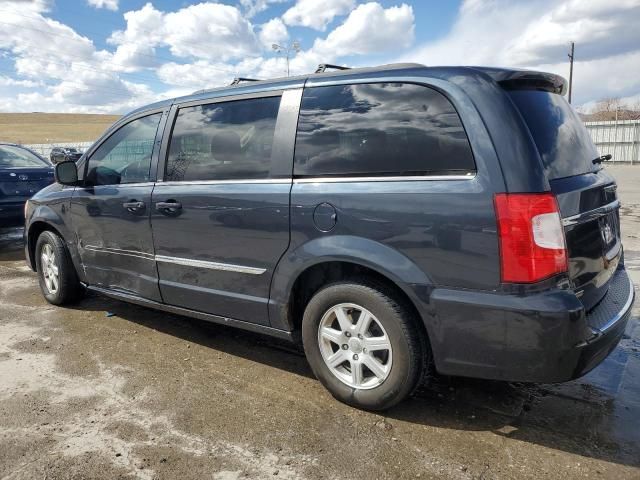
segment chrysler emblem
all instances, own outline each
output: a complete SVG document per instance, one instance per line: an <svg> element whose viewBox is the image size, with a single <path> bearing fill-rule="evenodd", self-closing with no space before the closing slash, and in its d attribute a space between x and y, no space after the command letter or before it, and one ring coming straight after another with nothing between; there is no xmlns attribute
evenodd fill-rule
<svg viewBox="0 0 640 480"><path fill-rule="evenodd" d="M28 176L25 174L21 174L18 176L19 180L24 181L28 180Z"/></svg>

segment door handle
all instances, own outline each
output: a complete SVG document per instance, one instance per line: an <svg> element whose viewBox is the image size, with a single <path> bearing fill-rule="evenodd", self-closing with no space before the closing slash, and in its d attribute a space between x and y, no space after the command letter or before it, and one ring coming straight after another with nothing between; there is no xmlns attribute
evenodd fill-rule
<svg viewBox="0 0 640 480"><path fill-rule="evenodd" d="M173 200L170 200L166 202L158 202L155 204L155 208L162 213L169 214L169 215L178 213L182 208L181 203Z"/></svg>
<svg viewBox="0 0 640 480"><path fill-rule="evenodd" d="M122 206L126 209L131 212L136 212L145 208L145 204L144 202L132 200L133 201L123 203Z"/></svg>

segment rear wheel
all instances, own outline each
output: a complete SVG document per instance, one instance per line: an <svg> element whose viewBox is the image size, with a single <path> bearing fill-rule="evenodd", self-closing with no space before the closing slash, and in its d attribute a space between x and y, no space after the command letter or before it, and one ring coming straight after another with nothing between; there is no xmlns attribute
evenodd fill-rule
<svg viewBox="0 0 640 480"><path fill-rule="evenodd" d="M38 273L40 288L48 302L56 305L60 305L77 301L85 291L79 281L69 253L62 239L52 231L44 231L38 238L35 250L36 268Z"/></svg>
<svg viewBox="0 0 640 480"><path fill-rule="evenodd" d="M343 282L327 286L315 294L307 305L303 318L302 333L305 352L314 374L332 394L336 399L357 407L372 410L381 410L391 407L405 398L416 386L421 377L428 351L409 309L378 287L360 283Z"/></svg>

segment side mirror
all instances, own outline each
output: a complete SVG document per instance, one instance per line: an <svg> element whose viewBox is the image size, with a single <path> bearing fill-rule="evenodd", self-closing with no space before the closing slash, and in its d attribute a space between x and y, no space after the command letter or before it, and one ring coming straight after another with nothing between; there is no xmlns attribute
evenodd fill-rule
<svg viewBox="0 0 640 480"><path fill-rule="evenodd" d="M76 164L72 161L63 161L55 165L55 180L59 183L63 185L72 186L76 186L78 183L78 173Z"/></svg>

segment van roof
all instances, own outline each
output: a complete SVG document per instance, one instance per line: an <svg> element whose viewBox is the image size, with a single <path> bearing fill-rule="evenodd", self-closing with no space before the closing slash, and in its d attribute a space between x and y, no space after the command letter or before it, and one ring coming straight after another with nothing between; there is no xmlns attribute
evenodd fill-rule
<svg viewBox="0 0 640 480"><path fill-rule="evenodd" d="M429 76L445 79L462 74L469 76L480 75L489 77L506 88L530 88L541 89L564 95L566 91L566 80L562 77L555 74L530 70L492 67L472 66L431 67L416 63L396 63L372 67L340 69L288 77L281 77L270 79L235 83L230 85L200 90L185 96L165 100L133 110L130 114L154 108L160 108L180 102L203 100L222 96L248 94L281 89L303 87L308 80L318 81L329 80L333 78L354 77L358 78L393 76L399 73L404 75Z"/></svg>

